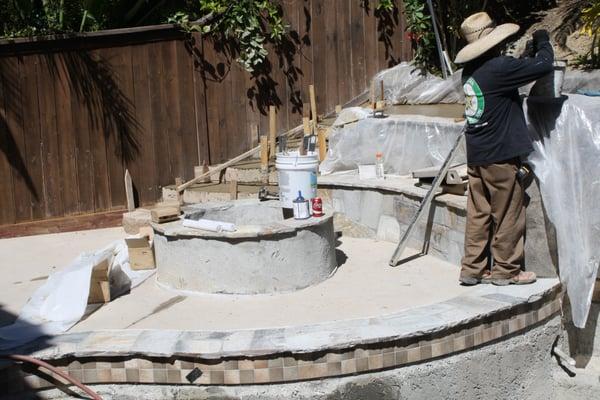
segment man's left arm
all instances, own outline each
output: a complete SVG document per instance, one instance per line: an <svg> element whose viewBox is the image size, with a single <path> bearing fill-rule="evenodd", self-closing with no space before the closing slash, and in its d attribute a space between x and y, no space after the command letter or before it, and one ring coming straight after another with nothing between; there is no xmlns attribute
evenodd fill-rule
<svg viewBox="0 0 600 400"><path fill-rule="evenodd" d="M499 82L504 90L512 90L518 88L538 79L549 73L553 70L554 53L549 38L548 32L544 30L538 30L533 35L533 40L536 53L534 58L515 59L511 57L507 57L502 66L501 76Z"/></svg>

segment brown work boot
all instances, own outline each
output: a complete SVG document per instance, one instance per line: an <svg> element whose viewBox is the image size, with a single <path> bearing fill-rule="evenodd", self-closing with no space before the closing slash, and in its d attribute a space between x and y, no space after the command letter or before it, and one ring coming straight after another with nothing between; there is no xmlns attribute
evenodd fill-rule
<svg viewBox="0 0 600 400"><path fill-rule="evenodd" d="M516 275L507 279L491 279L491 283L498 286L504 286L512 284L519 285L526 284L530 284L535 282L537 278L535 273L531 271L521 271Z"/></svg>

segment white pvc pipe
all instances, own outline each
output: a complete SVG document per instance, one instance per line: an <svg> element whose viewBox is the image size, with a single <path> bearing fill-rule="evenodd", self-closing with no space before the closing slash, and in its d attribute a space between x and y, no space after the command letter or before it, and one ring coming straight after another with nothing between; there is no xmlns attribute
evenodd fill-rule
<svg viewBox="0 0 600 400"><path fill-rule="evenodd" d="M228 232L235 232L237 228L235 224L221 221L217 221L205 219L195 220L187 219L183 219L183 226L185 227L210 231L217 232L227 231Z"/></svg>

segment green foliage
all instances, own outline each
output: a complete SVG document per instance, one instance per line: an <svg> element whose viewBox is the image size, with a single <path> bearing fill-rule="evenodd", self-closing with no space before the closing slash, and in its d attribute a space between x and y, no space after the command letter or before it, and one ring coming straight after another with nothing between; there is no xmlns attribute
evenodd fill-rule
<svg viewBox="0 0 600 400"><path fill-rule="evenodd" d="M590 2L589 7L585 8L582 13L583 31L586 34L592 37L592 44L589 53L585 56L578 60L581 65L587 68L600 68L600 0L594 0Z"/></svg>
<svg viewBox="0 0 600 400"><path fill-rule="evenodd" d="M396 6L394 0L380 0L378 4L377 5L376 10L381 11L387 11L389 12L393 11Z"/></svg>
<svg viewBox="0 0 600 400"><path fill-rule="evenodd" d="M414 61L417 66L432 71L436 70L435 63L435 39L433 30L431 17L426 10L426 0L404 0L404 4L407 36L412 42L414 54Z"/></svg>
<svg viewBox="0 0 600 400"><path fill-rule="evenodd" d="M185 9L188 5L188 0L177 0L173 1L163 0L0 0L0 37L12 37L31 36L74 32L126 27L159 23L165 22L166 18L178 9Z"/></svg>
<svg viewBox="0 0 600 400"><path fill-rule="evenodd" d="M465 18L474 13L486 10L497 23L516 22L523 28L527 28L537 17L537 12L555 6L556 0L532 0L528 1L516 0L433 0L436 20L441 37L442 45L449 55L450 59L454 59L455 55L465 43L460 34L460 25ZM439 63L430 13L425 0L403 0L407 25L407 34L412 41L416 64L432 72L437 72Z"/></svg>
<svg viewBox="0 0 600 400"><path fill-rule="evenodd" d="M281 8L273 0L239 0L234 2L227 0L199 0L199 11L195 12L193 17L211 15L215 16L211 21L202 26L193 23L191 14L184 12L179 12L170 17L168 22L177 23L186 31L199 31L204 34L221 35L234 40L239 48L239 55L237 60L247 71L252 72L264 61L268 53L265 47L267 40L277 43L281 41L287 27L283 22Z"/></svg>

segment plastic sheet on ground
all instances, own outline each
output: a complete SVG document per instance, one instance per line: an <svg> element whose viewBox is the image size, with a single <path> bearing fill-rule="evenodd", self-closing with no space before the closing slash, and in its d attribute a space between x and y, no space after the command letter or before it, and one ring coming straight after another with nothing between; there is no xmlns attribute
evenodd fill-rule
<svg viewBox="0 0 600 400"><path fill-rule="evenodd" d="M394 104L426 104L449 103L464 103L464 96L461 79L462 71L458 71L446 80L426 72L423 72L410 63L404 62L391 68L381 71L373 78L376 90L379 88L379 82L383 80L385 99Z"/></svg>
<svg viewBox="0 0 600 400"><path fill-rule="evenodd" d="M529 159L539 180L542 198L548 218L556 231L560 274L561 281L566 288L571 303L573 322L576 327L583 328L587 320L600 259L600 179L600 99L578 95L570 95L563 104L540 103L531 98L526 102L528 118L532 134L535 138L534 145L535 151L530 155Z"/></svg>
<svg viewBox="0 0 600 400"><path fill-rule="evenodd" d="M0 350L10 349L19 346L42 336L59 334L67 331L81 319L85 312L89 293L91 276L93 266L105 259L109 261L110 269L109 277L110 281L111 299L117 297L137 286L153 274L154 270L135 271L130 268L128 250L125 242L121 240L113 243L101 250L90 254L84 253L79 256L66 268L49 276L46 282L36 290L21 311L17 319L13 324L0 328Z"/></svg>
<svg viewBox="0 0 600 400"><path fill-rule="evenodd" d="M326 159L320 164L320 173L324 174L357 169L359 165L374 164L376 152L383 152L384 169L387 174L405 175L414 170L442 164L447 154L450 150L462 128L463 123L455 123L452 119L411 115L395 115L384 118L370 118L368 109L356 108L343 109L335 123L329 136L329 148ZM466 162L464 149L457 156L456 163ZM359 121L342 125L340 121L351 121L357 119Z"/></svg>

